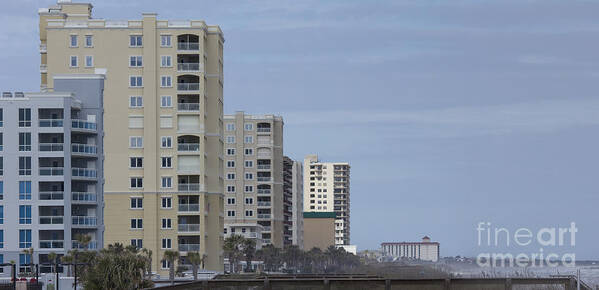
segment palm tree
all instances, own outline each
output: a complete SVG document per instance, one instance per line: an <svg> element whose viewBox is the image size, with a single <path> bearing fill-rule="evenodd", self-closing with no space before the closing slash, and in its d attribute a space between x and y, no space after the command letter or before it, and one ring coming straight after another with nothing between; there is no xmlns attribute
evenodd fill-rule
<svg viewBox="0 0 599 290"><path fill-rule="evenodd" d="M171 282L172 285L174 285L175 267L175 262L178 258L179 260L180 255L178 251L168 250L166 250L163 255L164 260L168 261L169 263L169 278Z"/></svg>
<svg viewBox="0 0 599 290"><path fill-rule="evenodd" d="M256 254L256 241L251 239L244 239L242 246L243 248L243 255L245 256L246 266L246 267L245 271L248 272L252 271L252 261Z"/></svg>
<svg viewBox="0 0 599 290"><path fill-rule="evenodd" d="M83 249L84 251L88 249L89 244L91 243L92 237L89 235L80 234L76 234L75 237L75 238L78 243Z"/></svg>
<svg viewBox="0 0 599 290"><path fill-rule="evenodd" d="M187 258L188 262L192 265L193 281L197 280L199 266L203 263L203 255L200 255L199 252L192 252L188 253Z"/></svg>
<svg viewBox="0 0 599 290"><path fill-rule="evenodd" d="M236 267L241 256L240 249L245 239L243 236L234 234L224 240L223 250L229 261L230 269L231 272L236 272Z"/></svg>
<svg viewBox="0 0 599 290"><path fill-rule="evenodd" d="M28 249L24 249L22 252L26 255L27 255L29 259L29 263L30 271L31 275L33 275L33 262L34 249L32 248Z"/></svg>
<svg viewBox="0 0 599 290"><path fill-rule="evenodd" d="M148 278L151 278L152 272L152 250L151 250L144 248L143 247L142 252L144 255L145 253L145 258L147 262L147 272Z"/></svg>
<svg viewBox="0 0 599 290"><path fill-rule="evenodd" d="M54 252L50 252L47 256L48 260L52 263L51 270L52 268L52 273L56 273L57 270L55 266L56 266L56 261L58 257L58 255Z"/></svg>

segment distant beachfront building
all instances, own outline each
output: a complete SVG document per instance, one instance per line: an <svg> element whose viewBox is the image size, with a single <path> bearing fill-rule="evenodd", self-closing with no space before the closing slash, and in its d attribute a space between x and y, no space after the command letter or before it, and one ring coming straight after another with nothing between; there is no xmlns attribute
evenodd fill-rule
<svg viewBox="0 0 599 290"><path fill-rule="evenodd" d="M384 255L395 258L404 258L436 262L439 260L440 250L440 244L437 242L432 242L428 236L422 237L422 242L386 242L381 244L381 249Z"/></svg>

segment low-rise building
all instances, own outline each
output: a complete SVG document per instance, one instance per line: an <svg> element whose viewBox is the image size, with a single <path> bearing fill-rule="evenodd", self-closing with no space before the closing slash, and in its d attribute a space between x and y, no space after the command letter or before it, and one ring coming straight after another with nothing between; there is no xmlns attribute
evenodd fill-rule
<svg viewBox="0 0 599 290"><path fill-rule="evenodd" d="M423 237L421 242L385 242L380 245L384 255L395 259L400 258L405 258L426 261L438 262L440 254L440 243L436 242L432 242L428 236Z"/></svg>

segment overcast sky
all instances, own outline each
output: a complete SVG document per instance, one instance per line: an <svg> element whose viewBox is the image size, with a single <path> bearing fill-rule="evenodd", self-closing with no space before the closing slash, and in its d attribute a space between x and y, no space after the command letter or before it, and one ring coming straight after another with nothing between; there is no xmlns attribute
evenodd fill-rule
<svg viewBox="0 0 599 290"><path fill-rule="evenodd" d="M225 112L278 113L285 118L285 154L302 161L305 154L318 153L323 161L346 161L351 163L351 240L360 249L377 248L382 241L415 241L426 235L441 243L441 256L478 254L476 223L483 221L510 229L566 226L576 221L578 228L575 247L545 248L545 252L575 252L578 259L599 259L597 244L599 237L599 112L599 58L599 1L461 1L287 1L99 0L94 3L94 17L111 19L133 19L141 17L141 12L158 12L161 19L204 19L207 23L220 25L225 35ZM39 90L39 65L37 8L53 5L52 0L3 0L0 32L1 90ZM538 251L539 245L527 248L510 247L512 253Z"/></svg>

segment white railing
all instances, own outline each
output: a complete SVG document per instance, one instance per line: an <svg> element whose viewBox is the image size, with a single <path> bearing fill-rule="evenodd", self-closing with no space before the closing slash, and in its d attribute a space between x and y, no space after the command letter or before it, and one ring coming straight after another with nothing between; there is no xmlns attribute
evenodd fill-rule
<svg viewBox="0 0 599 290"><path fill-rule="evenodd" d="M257 128L257 132L262 133L269 133L271 132L271 128Z"/></svg>
<svg viewBox="0 0 599 290"><path fill-rule="evenodd" d="M46 152L60 152L64 151L64 145L61 143L40 143L39 146L39 151Z"/></svg>
<svg viewBox="0 0 599 290"><path fill-rule="evenodd" d="M192 151L194 152L199 151L200 145L199 143L179 143L177 147L178 151Z"/></svg>
<svg viewBox="0 0 599 290"><path fill-rule="evenodd" d="M199 208L199 204L179 204L178 207L178 211L181 212L198 212L200 207Z"/></svg>
<svg viewBox="0 0 599 290"><path fill-rule="evenodd" d="M97 178L97 171L96 169L78 168L72 168L72 176L75 177Z"/></svg>
<svg viewBox="0 0 599 290"><path fill-rule="evenodd" d="M260 202L260 201L256 204L259 206L271 206L271 202Z"/></svg>
<svg viewBox="0 0 599 290"><path fill-rule="evenodd" d="M257 177L257 181L262 182L267 182L272 180L272 177Z"/></svg>
<svg viewBox="0 0 599 290"><path fill-rule="evenodd" d="M39 216L40 224L63 224L64 220L64 217L62 216Z"/></svg>
<svg viewBox="0 0 599 290"><path fill-rule="evenodd" d="M180 191L187 192L196 191L200 191L200 184L198 183L189 183L185 184L179 184L178 186L178 190Z"/></svg>
<svg viewBox="0 0 599 290"><path fill-rule="evenodd" d="M64 196L64 192L39 192L39 199L42 200L63 200Z"/></svg>
<svg viewBox="0 0 599 290"><path fill-rule="evenodd" d="M271 226L263 226L263 231L271 231Z"/></svg>
<svg viewBox="0 0 599 290"><path fill-rule="evenodd" d="M271 190L269 189L258 189L257 192L259 194L270 194L271 192Z"/></svg>
<svg viewBox="0 0 599 290"><path fill-rule="evenodd" d="M260 219L269 219L271 218L271 214L259 214L256 216Z"/></svg>
<svg viewBox="0 0 599 290"><path fill-rule="evenodd" d="M78 201L91 202L95 202L97 201L97 197L96 193L82 192L72 192L72 201Z"/></svg>
<svg viewBox="0 0 599 290"><path fill-rule="evenodd" d="M178 71L199 71L200 65L200 63L178 63Z"/></svg>
<svg viewBox="0 0 599 290"><path fill-rule="evenodd" d="M200 250L200 244L179 244L178 249L178 250L183 252L198 251Z"/></svg>
<svg viewBox="0 0 599 290"><path fill-rule="evenodd" d="M92 226L96 226L97 224L97 217L91 216L73 216L72 219L72 223L73 225Z"/></svg>
<svg viewBox="0 0 599 290"><path fill-rule="evenodd" d="M198 91L200 87L200 83L178 83L177 85L177 89L181 91Z"/></svg>
<svg viewBox="0 0 599 290"><path fill-rule="evenodd" d="M258 164L257 167L258 170L267 170L271 169L271 165L262 165Z"/></svg>
<svg viewBox="0 0 599 290"><path fill-rule="evenodd" d="M72 128L75 129L94 130L98 129L97 128L97 124L96 123L83 120L72 120Z"/></svg>
<svg viewBox="0 0 599 290"><path fill-rule="evenodd" d="M63 127L63 123L64 123L63 119L40 119L39 122L39 127Z"/></svg>
<svg viewBox="0 0 599 290"><path fill-rule="evenodd" d="M82 245L76 240L72 240L72 248L75 249L89 249L94 250L92 249L97 249L97 241L90 241L90 243L85 247Z"/></svg>
<svg viewBox="0 0 599 290"><path fill-rule="evenodd" d="M72 144L72 149L71 147L72 153L87 154L97 154L97 147L96 145L80 144Z"/></svg>
<svg viewBox="0 0 599 290"><path fill-rule="evenodd" d="M178 110L181 111L199 111L200 109L200 104L198 103L178 103Z"/></svg>
<svg viewBox="0 0 599 290"><path fill-rule="evenodd" d="M200 224L179 224L178 227L178 231L181 232L199 232L200 230Z"/></svg>
<svg viewBox="0 0 599 290"><path fill-rule="evenodd" d="M177 48L178 46L178 50L199 50L199 43L193 42L179 42Z"/></svg>
<svg viewBox="0 0 599 290"><path fill-rule="evenodd" d="M39 240L40 248L45 249L59 249L64 248L64 240Z"/></svg>
<svg viewBox="0 0 599 290"><path fill-rule="evenodd" d="M60 176L64 175L64 168L62 167L40 167L39 170L40 175L43 176Z"/></svg>

